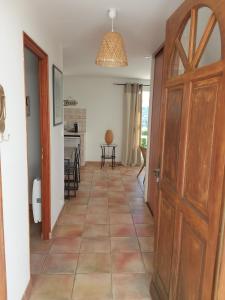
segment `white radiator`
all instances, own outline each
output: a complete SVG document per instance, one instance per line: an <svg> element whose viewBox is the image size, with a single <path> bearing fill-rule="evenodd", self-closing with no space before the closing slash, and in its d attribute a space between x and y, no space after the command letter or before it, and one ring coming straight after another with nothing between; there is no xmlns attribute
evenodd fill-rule
<svg viewBox="0 0 225 300"><path fill-rule="evenodd" d="M42 215L41 210L41 180L39 178L35 178L33 182L32 199L33 216L35 224L36 223L41 222Z"/></svg>

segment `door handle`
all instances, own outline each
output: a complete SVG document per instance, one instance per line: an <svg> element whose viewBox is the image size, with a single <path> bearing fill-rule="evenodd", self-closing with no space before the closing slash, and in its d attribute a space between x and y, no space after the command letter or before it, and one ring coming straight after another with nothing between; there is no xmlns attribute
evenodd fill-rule
<svg viewBox="0 0 225 300"><path fill-rule="evenodd" d="M160 168L157 168L153 170L153 173L156 178L156 180L157 184L160 180Z"/></svg>

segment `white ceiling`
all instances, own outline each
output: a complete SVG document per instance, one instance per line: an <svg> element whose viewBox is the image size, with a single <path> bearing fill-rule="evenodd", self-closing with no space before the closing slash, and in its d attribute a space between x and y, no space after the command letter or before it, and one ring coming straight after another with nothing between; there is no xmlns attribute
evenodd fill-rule
<svg viewBox="0 0 225 300"><path fill-rule="evenodd" d="M72 74L81 76L109 76L133 78L150 79L150 61L144 57L150 56L164 40L166 18L184 1L180 0L92 0L35 0L35 9L40 9L43 20L50 30L63 45L64 57L64 74ZM123 35L128 56L129 66L124 68L103 68L95 65L95 59L97 51L104 33L110 30L111 23L107 15L107 11L110 7L114 7L118 9L118 16L115 22L115 29Z"/></svg>

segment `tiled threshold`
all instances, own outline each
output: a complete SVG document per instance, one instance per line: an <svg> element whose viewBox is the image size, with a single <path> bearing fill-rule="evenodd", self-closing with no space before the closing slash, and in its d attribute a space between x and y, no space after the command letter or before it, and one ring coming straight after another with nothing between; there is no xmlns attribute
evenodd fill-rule
<svg viewBox="0 0 225 300"><path fill-rule="evenodd" d="M31 245L31 261L32 283L33 287L30 300L147 300L151 299L149 292L149 285L152 272L153 252L153 220L148 208L144 202L142 188L136 177L138 168L127 168L119 166L113 170L108 167L101 169L93 164L88 164L81 172L81 184L76 198L66 201L65 205L53 233L53 239L49 241L41 240L35 228L32 232Z"/></svg>

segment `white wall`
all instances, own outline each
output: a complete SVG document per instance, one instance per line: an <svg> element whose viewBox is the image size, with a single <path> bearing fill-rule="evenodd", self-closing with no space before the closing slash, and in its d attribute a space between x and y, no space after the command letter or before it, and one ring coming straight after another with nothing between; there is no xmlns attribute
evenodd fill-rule
<svg viewBox="0 0 225 300"><path fill-rule="evenodd" d="M24 74L23 31L30 35L45 51L49 56L50 100L51 124L51 167L52 225L53 225L63 204L63 126L53 127L52 116L52 83L51 85L52 72L51 67L53 62L62 69L62 49L47 33L47 29L41 25L40 19L32 5L32 1L26 0L0 0L0 35L1 39L0 56L0 84L4 87L6 96L6 109L7 113L6 124L6 131L10 136L9 141L0 144L1 155L2 175L3 209L5 242L8 300L21 300L23 294L30 278L29 245L28 202L28 181L27 158L26 125L25 100Z"/></svg>
<svg viewBox="0 0 225 300"><path fill-rule="evenodd" d="M29 98L30 104L30 115L27 116L27 146L28 154L27 152L28 160L28 173L29 195L29 201L31 204L32 196L32 185L34 179L41 176L41 162L40 139L40 112L39 89L39 84L38 57L29 50L25 48L25 84L26 94Z"/></svg>
<svg viewBox="0 0 225 300"><path fill-rule="evenodd" d="M123 91L123 86L117 86L112 84L116 81L114 78L92 77L87 77L65 76L64 79L64 97L71 96L77 100L79 108L86 108L87 112L86 129L86 161L99 161L101 153L100 150L100 144L104 142L104 137L106 129L111 129L114 134L114 143L119 144L116 151L117 161L121 161L122 126Z"/></svg>
<svg viewBox="0 0 225 300"><path fill-rule="evenodd" d="M117 161L121 161L122 132L123 114L123 94L124 86L113 85L114 83L134 82L138 80L132 79L101 77L92 77L64 76L64 96L66 97L70 96L74 98L78 101L78 108L87 108L87 122L86 145L86 161L100 161L100 144L104 142L104 137L106 129L112 129L114 134L114 143L119 144L116 151ZM140 81L143 83L150 83L147 81Z"/></svg>

